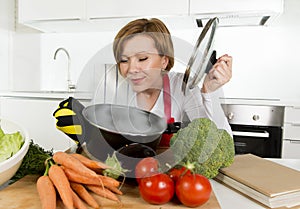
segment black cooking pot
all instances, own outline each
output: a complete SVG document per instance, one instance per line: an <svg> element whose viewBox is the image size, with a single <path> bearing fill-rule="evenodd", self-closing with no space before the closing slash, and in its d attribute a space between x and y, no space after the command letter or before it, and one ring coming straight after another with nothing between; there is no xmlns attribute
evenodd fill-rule
<svg viewBox="0 0 300 209"><path fill-rule="evenodd" d="M111 104L97 104L86 107L82 110L83 122L83 136L79 138L80 143L85 150L94 157L102 161L105 161L109 155L115 153L123 168L130 170L126 177L134 177L134 169L136 165L142 158L156 156L156 149L160 141L162 134L169 131L168 130L165 118L163 118L155 114L134 107Z"/></svg>
<svg viewBox="0 0 300 209"><path fill-rule="evenodd" d="M155 114L133 107L120 105L110 104L97 104L95 105L89 106L83 109L82 113L85 120L91 125L99 130L102 136L103 137L99 137L99 133L85 133L90 136L87 138L96 139L103 138L115 151L127 145L134 143L142 144L150 147L155 150L160 141L162 134L167 129L167 125L165 119Z"/></svg>

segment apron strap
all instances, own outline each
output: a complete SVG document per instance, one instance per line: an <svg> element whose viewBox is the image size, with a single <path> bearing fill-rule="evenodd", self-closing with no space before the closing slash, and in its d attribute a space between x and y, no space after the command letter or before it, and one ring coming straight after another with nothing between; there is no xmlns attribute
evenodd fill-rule
<svg viewBox="0 0 300 209"><path fill-rule="evenodd" d="M171 98L170 87L170 83L168 74L165 74L163 77L163 94L164 108L164 112L166 119L167 124L174 123L174 118L171 117ZM159 146L162 147L169 147L171 136L172 138L173 134L171 134L163 133L161 139Z"/></svg>
<svg viewBox="0 0 300 209"><path fill-rule="evenodd" d="M170 123L171 117L171 100L170 87L170 83L168 74L165 74L163 77L163 95L164 107L164 111L167 122L168 123Z"/></svg>

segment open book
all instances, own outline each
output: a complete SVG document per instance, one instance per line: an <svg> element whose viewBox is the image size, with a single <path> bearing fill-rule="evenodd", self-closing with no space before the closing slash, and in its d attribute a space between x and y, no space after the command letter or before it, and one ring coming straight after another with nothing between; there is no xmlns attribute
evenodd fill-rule
<svg viewBox="0 0 300 209"><path fill-rule="evenodd" d="M233 164L226 168L222 168L219 174L215 177L217 181L221 182L252 198L257 201L271 208L282 207L293 207L300 204L300 171L295 170L263 158L250 154L245 154L243 155L236 155Z"/></svg>

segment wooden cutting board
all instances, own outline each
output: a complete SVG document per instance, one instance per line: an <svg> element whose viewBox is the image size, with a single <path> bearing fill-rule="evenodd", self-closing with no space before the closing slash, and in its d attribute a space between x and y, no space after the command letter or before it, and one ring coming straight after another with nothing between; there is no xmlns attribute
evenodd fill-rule
<svg viewBox="0 0 300 209"><path fill-rule="evenodd" d="M36 184L37 176L26 176L26 177L0 191L0 208L7 209L41 209L41 205L36 188ZM144 201L139 195L137 186L125 184L122 188L124 194L119 198L121 198L122 206L114 202L98 196L97 195L93 195L102 206L101 208L115 209L126 208L140 208L155 209L162 208L160 209L188 208L175 202L170 202L166 204L162 205L152 205ZM197 208L206 209L221 209L221 208L215 196L213 191L208 202ZM57 202L57 209L63 209L65 208L59 199Z"/></svg>

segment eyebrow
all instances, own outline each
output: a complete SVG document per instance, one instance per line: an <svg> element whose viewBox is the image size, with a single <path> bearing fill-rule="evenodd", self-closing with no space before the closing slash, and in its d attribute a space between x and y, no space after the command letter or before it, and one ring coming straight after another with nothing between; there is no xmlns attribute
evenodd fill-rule
<svg viewBox="0 0 300 209"><path fill-rule="evenodd" d="M129 56L125 54L121 54L121 57L130 57L141 54L160 54L157 52L153 52L145 51L141 51L139 52L138 52L130 56Z"/></svg>

